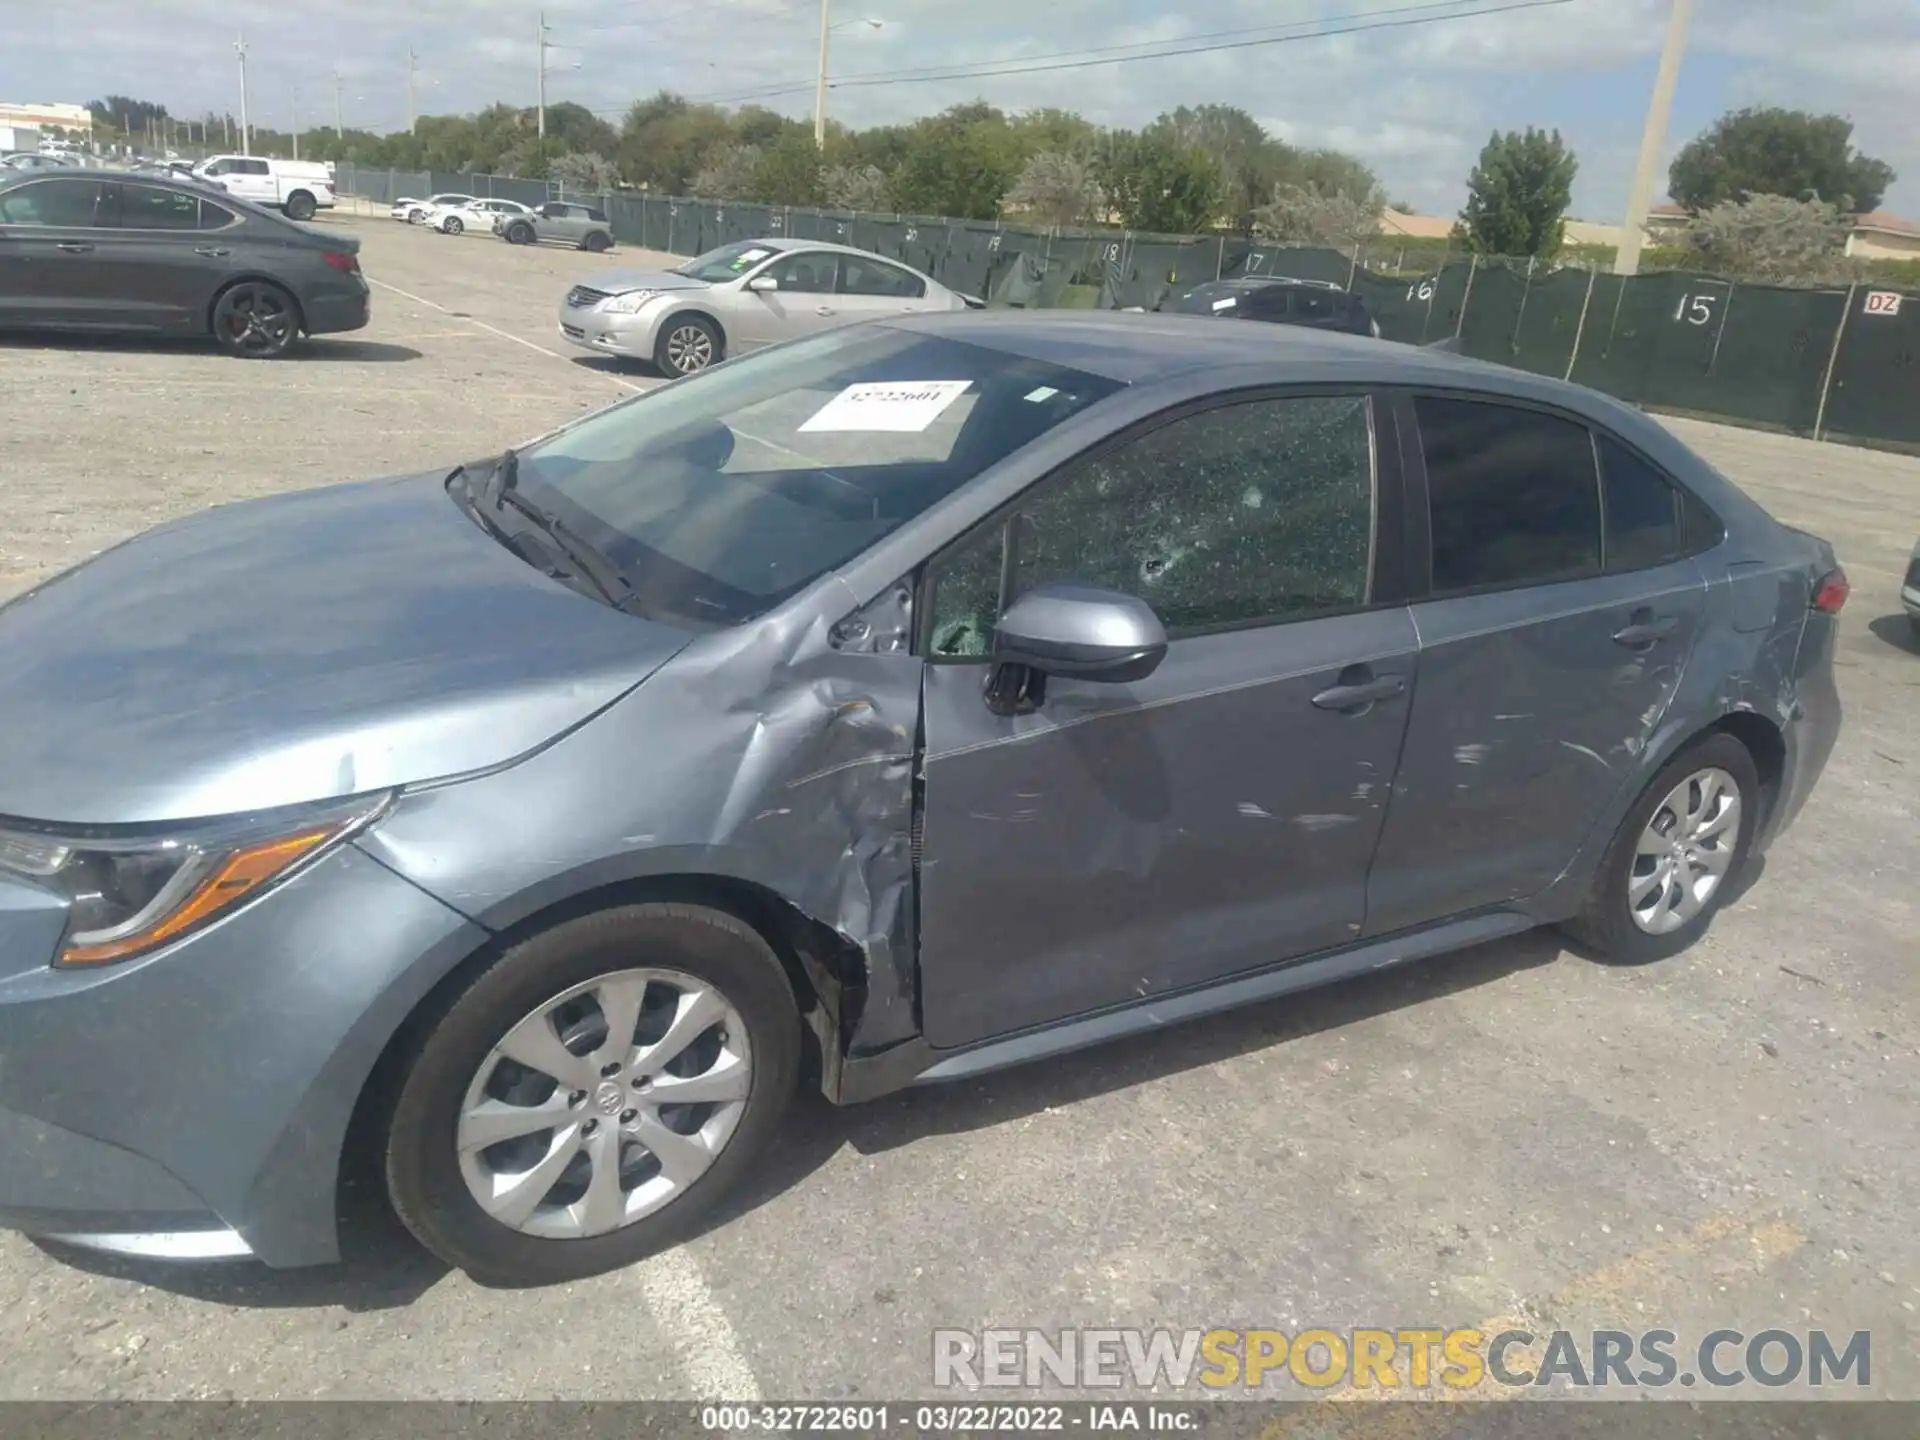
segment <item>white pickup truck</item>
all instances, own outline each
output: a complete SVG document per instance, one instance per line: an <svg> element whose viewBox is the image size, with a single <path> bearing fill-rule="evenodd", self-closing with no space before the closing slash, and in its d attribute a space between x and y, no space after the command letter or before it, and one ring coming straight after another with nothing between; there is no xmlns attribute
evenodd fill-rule
<svg viewBox="0 0 1920 1440"><path fill-rule="evenodd" d="M240 155L219 155L194 166L193 175L221 187L237 197L265 206L283 209L289 218L299 222L311 219L317 209L333 208L336 203L332 170L320 162L291 161Z"/></svg>

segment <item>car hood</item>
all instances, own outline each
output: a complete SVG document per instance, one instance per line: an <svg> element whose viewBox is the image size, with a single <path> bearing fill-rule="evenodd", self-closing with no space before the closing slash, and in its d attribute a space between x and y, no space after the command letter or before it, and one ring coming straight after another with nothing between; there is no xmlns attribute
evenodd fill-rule
<svg viewBox="0 0 1920 1440"><path fill-rule="evenodd" d="M333 798L499 766L589 718L653 672L692 637L685 632L622 614L557 583L495 542L452 502L437 475L331 487L213 509L135 537L0 608L0 816L78 824L110 824L195 818Z"/></svg>
<svg viewBox="0 0 1920 1440"><path fill-rule="evenodd" d="M707 282L665 270L614 270L595 275L588 283L589 287L607 294L620 294L638 290L670 291L685 290L702 290L711 288Z"/></svg>

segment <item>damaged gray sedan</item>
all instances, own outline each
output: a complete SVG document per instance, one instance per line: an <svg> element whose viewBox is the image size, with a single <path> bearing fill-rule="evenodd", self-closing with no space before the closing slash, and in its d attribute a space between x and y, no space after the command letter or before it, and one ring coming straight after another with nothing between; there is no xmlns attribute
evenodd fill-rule
<svg viewBox="0 0 1920 1440"><path fill-rule="evenodd" d="M1554 923L1618 962L1652 962L1687 947L1804 803L1837 737L1833 640L1847 585L1826 543L1778 524L1657 424L1592 392L1451 357L1347 337L1178 317L963 312L845 329L785 344L608 408L508 454L427 476L345 485L220 508L151 531L11 602L0 626L0 1224L119 1252L184 1258L250 1254L279 1267L337 1258L335 1199L350 1121L375 1140L397 1213L444 1260L494 1282L549 1282L625 1264L697 1226L769 1141L802 1077L839 1103L989 1070Z"/></svg>

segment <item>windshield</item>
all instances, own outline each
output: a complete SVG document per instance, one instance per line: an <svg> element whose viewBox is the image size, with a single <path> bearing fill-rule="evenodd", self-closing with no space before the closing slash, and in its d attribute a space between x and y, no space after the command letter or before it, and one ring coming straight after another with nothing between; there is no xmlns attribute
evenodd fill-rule
<svg viewBox="0 0 1920 1440"><path fill-rule="evenodd" d="M1005 457L1120 387L1117 381L1009 353L905 330L860 327L827 332L716 367L598 413L520 454L519 487L610 558L632 589L629 609L702 629L742 623L772 608L848 561Z"/></svg>
<svg viewBox="0 0 1920 1440"><path fill-rule="evenodd" d="M681 275L710 283L719 283L734 279L777 252L775 248L762 242L737 242L711 250L690 260L672 272Z"/></svg>

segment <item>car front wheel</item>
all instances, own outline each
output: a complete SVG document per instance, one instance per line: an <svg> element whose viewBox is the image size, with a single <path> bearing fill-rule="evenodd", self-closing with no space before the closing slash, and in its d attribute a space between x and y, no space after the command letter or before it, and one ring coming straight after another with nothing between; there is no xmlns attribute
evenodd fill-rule
<svg viewBox="0 0 1920 1440"><path fill-rule="evenodd" d="M671 378L687 376L708 368L722 358L722 342L716 327L702 316L686 315L671 318L663 326L656 344L655 359L658 369Z"/></svg>
<svg viewBox="0 0 1920 1440"><path fill-rule="evenodd" d="M389 1194L402 1221L434 1254L485 1283L553 1284L625 1266L686 1236L766 1145L796 1085L801 1039L798 1009L782 966L759 934L731 915L702 907L656 903L617 907L564 921L513 946L448 1006L420 1043L399 1085L386 1140Z"/></svg>
<svg viewBox="0 0 1920 1440"><path fill-rule="evenodd" d="M1625 964L1650 963L1679 953L1701 937L1745 869L1763 802L1756 767L1746 747L1731 735L1716 732L1688 746L1658 773L1629 811L1607 852L1581 915L1566 928L1607 960Z"/></svg>
<svg viewBox="0 0 1920 1440"><path fill-rule="evenodd" d="M505 232L505 238L510 244L523 245L531 243L534 239L534 234L530 226L523 224L517 224L508 227Z"/></svg>
<svg viewBox="0 0 1920 1440"><path fill-rule="evenodd" d="M455 235L462 234L464 227L463 222L457 217L449 215L444 222L443 228L445 233Z"/></svg>

